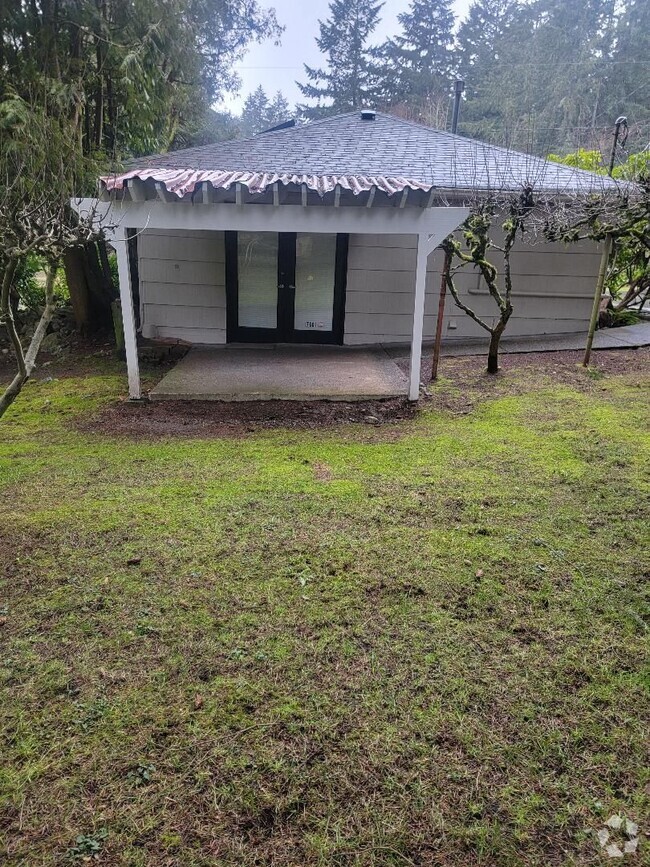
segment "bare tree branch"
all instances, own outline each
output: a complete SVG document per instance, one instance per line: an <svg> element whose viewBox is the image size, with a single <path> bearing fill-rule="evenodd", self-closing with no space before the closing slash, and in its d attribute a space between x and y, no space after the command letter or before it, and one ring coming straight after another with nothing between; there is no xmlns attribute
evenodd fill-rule
<svg viewBox="0 0 650 867"><path fill-rule="evenodd" d="M18 372L3 394L0 398L0 418L20 393L24 385L32 374L38 352L56 308L54 297L54 285L58 264L55 260L49 263L46 275L45 292L45 305L38 324L26 353L22 355L22 346L17 356L21 359ZM20 341L15 331L15 324L11 316L11 322L14 333L20 347ZM3 314L5 313L4 306L5 300L3 291Z"/></svg>

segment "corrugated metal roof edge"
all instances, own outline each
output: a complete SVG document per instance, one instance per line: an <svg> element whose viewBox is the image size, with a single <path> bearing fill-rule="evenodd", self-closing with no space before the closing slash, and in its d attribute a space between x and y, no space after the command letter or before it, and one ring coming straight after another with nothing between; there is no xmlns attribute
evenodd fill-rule
<svg viewBox="0 0 650 867"><path fill-rule="evenodd" d="M410 178L357 175L316 175L262 172L202 171L187 169L137 168L128 172L102 176L100 180L108 192L124 189L126 182L135 179L145 182L149 180L163 184L167 191L181 199L186 195L194 193L200 184L208 182L216 189L228 189L238 183L246 187L251 194L263 194L276 183L286 186L305 187L321 196L334 191L338 186L356 196L375 188L391 197L408 189L424 192L434 191L445 195L470 193L474 195L495 195L522 190L525 185L520 182L504 183L490 189L478 189L472 182L464 186L460 183L453 187L440 187ZM579 172L574 176L577 183L573 185L562 183L538 188L540 192L558 195L579 193L588 194L600 191L620 189L620 185L605 176ZM583 187L580 181L589 182ZM594 180L604 182L595 185Z"/></svg>
<svg viewBox="0 0 650 867"><path fill-rule="evenodd" d="M239 183L245 186L252 194L263 193L276 183L286 186L303 186L322 195L333 191L338 186L356 195L368 191L374 187L389 195L401 192L406 188L428 192L433 186L410 178L390 177L375 177L360 175L325 175L232 171L202 171L187 169L138 168L124 173L99 177L107 191L122 190L128 180L137 179L144 181L151 180L163 184L168 191L182 198L189 193L193 193L199 184L208 182L216 189L228 189L235 184Z"/></svg>

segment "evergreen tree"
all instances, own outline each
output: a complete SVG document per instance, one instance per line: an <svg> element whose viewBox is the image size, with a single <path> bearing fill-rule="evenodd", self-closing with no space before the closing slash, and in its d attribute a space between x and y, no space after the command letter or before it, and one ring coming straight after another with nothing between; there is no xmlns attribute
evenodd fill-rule
<svg viewBox="0 0 650 867"><path fill-rule="evenodd" d="M274 97L270 102L261 84L245 100L240 122L240 132L245 137L250 137L285 121L290 118L290 111L288 103L281 91L277 91Z"/></svg>
<svg viewBox="0 0 650 867"><path fill-rule="evenodd" d="M299 89L308 100L316 101L316 105L304 105L299 108L305 116L311 118L348 111L376 104L379 70L377 62L377 49L367 44L379 21L379 13L383 4L374 0L333 0L330 4L330 19L319 22L320 34L316 39L317 45L326 58L326 67L317 69L304 65L308 81L304 84L297 82Z"/></svg>
<svg viewBox="0 0 650 867"><path fill-rule="evenodd" d="M499 45L515 19L520 7L520 0L476 0L471 6L466 20L460 25L457 36L457 73L465 82L467 96L475 95L482 78L498 60Z"/></svg>
<svg viewBox="0 0 650 867"><path fill-rule="evenodd" d="M41 186L46 198L52 193L68 202L71 196L96 191L96 175L110 170L112 163L139 154L165 150L199 125L209 106L239 84L233 67L251 41L280 35L274 12L261 7L256 0L123 0L29 0L0 0L0 160L5 156L7 113L20 104L45 127L64 130L63 137L74 149L74 159L66 157L65 164L76 168L72 176L48 170L43 178L25 178L25 185ZM96 245L75 244L64 252L68 284L80 328L90 329L103 317L109 317L113 290L104 241ZM8 257L6 231L0 231L0 270ZM24 173L34 172L38 154L25 161ZM33 138L45 151L53 146L47 136ZM78 224L68 208L71 230ZM49 166L43 153L41 165Z"/></svg>
<svg viewBox="0 0 650 867"><path fill-rule="evenodd" d="M241 117L241 134L245 137L249 137L256 134L267 128L267 118L269 107L268 97L260 84L245 100Z"/></svg>
<svg viewBox="0 0 650 867"><path fill-rule="evenodd" d="M238 81L234 66L250 42L281 34L273 12L260 7L256 0L81 0L58 2L32 0L28 3L0 0L0 97L10 92L31 101L33 92L42 93L49 88L44 107L45 111L68 113L72 132L86 156L114 157L118 159L168 148L183 130L195 126L209 108L227 92L236 90Z"/></svg>
<svg viewBox="0 0 650 867"><path fill-rule="evenodd" d="M650 5L647 0L628 0L615 25L611 67L600 105L601 117L611 123L618 115L626 115L630 124L630 133L642 147L650 144Z"/></svg>
<svg viewBox="0 0 650 867"><path fill-rule="evenodd" d="M382 54L387 62L384 91L385 99L392 104L406 104L415 108L416 112L426 113L428 105L442 98L446 107L448 103L455 63L453 30L455 23L451 0L412 0L409 10L397 16L402 29L401 34L389 40L382 48Z"/></svg>
<svg viewBox="0 0 650 867"><path fill-rule="evenodd" d="M290 107L288 102L280 90L278 90L273 99L269 104L267 118L268 127L272 127L282 123L290 119L292 114Z"/></svg>
<svg viewBox="0 0 650 867"><path fill-rule="evenodd" d="M240 118L227 111L217 111L209 108L203 115L199 116L195 125L181 129L172 144L171 151L183 148L200 146L237 138L240 134Z"/></svg>
<svg viewBox="0 0 650 867"><path fill-rule="evenodd" d="M563 0L536 0L514 9L501 33L497 32L489 52L482 52L480 66L476 58L470 65L471 81L464 113L463 128L470 134L520 149L544 153L550 150L572 150L592 142L609 73L615 0L575 0L569 5ZM471 41L467 38L467 52L461 51L461 55L473 59ZM480 41L480 23L475 32L475 42Z"/></svg>

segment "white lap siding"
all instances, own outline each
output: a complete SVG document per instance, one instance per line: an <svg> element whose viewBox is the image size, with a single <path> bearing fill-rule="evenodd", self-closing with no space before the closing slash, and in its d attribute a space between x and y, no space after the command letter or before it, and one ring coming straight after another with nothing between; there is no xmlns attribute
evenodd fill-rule
<svg viewBox="0 0 650 867"><path fill-rule="evenodd" d="M226 308L224 232L147 230L138 236L138 258L140 289L140 309L143 336L152 339L173 339L199 344L222 344L226 342Z"/></svg>
<svg viewBox="0 0 650 867"><path fill-rule="evenodd" d="M600 258L599 248L590 242L565 247L559 244L518 245L512 257L514 311L506 332L510 336L558 334L585 330L588 323ZM416 253L416 236L350 235L346 300L345 343L349 345L383 342L401 343L411 341ZM478 275L470 266L456 277L461 297L476 313L490 322L495 320L495 304ZM437 249L430 257L427 277L424 330L425 339L432 339L435 332L443 253ZM486 332L458 308L448 292L443 327L443 340L450 341L484 336Z"/></svg>

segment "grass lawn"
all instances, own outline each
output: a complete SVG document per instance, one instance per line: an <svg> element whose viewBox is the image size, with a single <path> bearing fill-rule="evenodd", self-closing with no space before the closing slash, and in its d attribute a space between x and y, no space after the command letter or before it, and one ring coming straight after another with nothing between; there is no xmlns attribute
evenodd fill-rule
<svg viewBox="0 0 650 867"><path fill-rule="evenodd" d="M622 862L650 864L647 752L648 684L643 672L647 649L650 436L650 353L597 354L595 372L547 356L541 367L511 357L503 374L488 383L477 360L443 361L444 380L414 418L379 425L351 424L309 429L249 427L236 436L120 436L83 424L124 393L124 373L119 363L100 358L62 374L43 368L0 425L0 862L34 867L91 862L105 865L203 867L210 865L585 865L609 863L594 835L617 812L641 824L639 851Z"/></svg>

